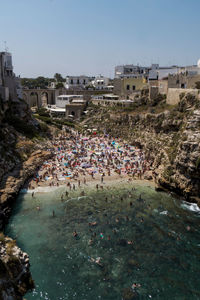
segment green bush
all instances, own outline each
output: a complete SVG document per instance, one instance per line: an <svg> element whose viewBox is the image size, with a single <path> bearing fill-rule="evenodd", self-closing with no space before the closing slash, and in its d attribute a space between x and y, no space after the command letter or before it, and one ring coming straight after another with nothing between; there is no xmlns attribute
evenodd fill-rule
<svg viewBox="0 0 200 300"><path fill-rule="evenodd" d="M50 115L48 111L44 108L42 108L44 107L40 108L37 110L37 114L41 115L39 116L50 117Z"/></svg>

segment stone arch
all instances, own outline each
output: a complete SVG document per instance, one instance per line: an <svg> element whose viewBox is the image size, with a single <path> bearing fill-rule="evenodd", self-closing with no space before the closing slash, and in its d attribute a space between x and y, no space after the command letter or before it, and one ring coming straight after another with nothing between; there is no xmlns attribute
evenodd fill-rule
<svg viewBox="0 0 200 300"><path fill-rule="evenodd" d="M74 111L71 111L71 115L75 116L76 115Z"/></svg>
<svg viewBox="0 0 200 300"><path fill-rule="evenodd" d="M29 103L30 107L36 107L34 106L40 107L39 98L38 93L34 91L30 93L30 102Z"/></svg>
<svg viewBox="0 0 200 300"><path fill-rule="evenodd" d="M24 101L29 105L29 99L27 93L23 92L23 95L22 96Z"/></svg>
<svg viewBox="0 0 200 300"><path fill-rule="evenodd" d="M49 93L44 91L45 92L42 92L40 96L40 100L42 107L46 107L47 105L48 103L49 105Z"/></svg>

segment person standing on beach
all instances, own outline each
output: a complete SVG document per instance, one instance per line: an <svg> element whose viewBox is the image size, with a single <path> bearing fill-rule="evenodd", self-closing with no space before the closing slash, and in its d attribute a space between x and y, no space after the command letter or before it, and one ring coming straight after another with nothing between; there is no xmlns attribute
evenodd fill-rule
<svg viewBox="0 0 200 300"><path fill-rule="evenodd" d="M103 173L101 176L101 183L103 183Z"/></svg>

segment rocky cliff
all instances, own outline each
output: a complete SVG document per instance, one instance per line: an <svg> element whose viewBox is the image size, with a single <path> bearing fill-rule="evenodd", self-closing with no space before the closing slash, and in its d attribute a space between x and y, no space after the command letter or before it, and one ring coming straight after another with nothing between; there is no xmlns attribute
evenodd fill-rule
<svg viewBox="0 0 200 300"><path fill-rule="evenodd" d="M51 156L51 152L46 150L49 148L48 141L51 137L51 133L46 125L33 119L32 115L26 103L20 100L19 101L4 103L0 105L0 231L1 231L8 220L11 210L13 204L19 191L26 181L28 179L33 176L37 168L41 165L43 161L47 159ZM33 287L33 283L29 269L29 257L18 248L13 240L9 238L5 238L1 232L0 233L0 300L5 299L12 300L17 299L22 299L24 294Z"/></svg>
<svg viewBox="0 0 200 300"><path fill-rule="evenodd" d="M1 114L0 123L0 198L0 230L8 217L11 209L12 203L20 189L23 186L27 179L34 175L35 172L42 162L51 156L51 152L44 150L48 148L48 141L51 136L48 128L43 125L34 119L33 119L30 111L26 104L22 101L17 102L12 102L7 105L7 109Z"/></svg>
<svg viewBox="0 0 200 300"><path fill-rule="evenodd" d="M30 268L28 255L20 250L16 245L15 241L11 239L6 237L2 234L0 234L0 300L21 300L27 291L28 290L33 288L34 284L32 280L29 268Z"/></svg>
<svg viewBox="0 0 200 300"><path fill-rule="evenodd" d="M121 109L114 107L90 107L88 117L81 124L85 126L98 128L100 131L109 133L113 136L118 136L127 140L133 144L141 147L145 152L147 157L152 163L152 172L156 182L161 186L171 190L193 201L199 201L200 189L200 102L193 96L189 94L182 97L179 104L175 106L170 106L163 103L153 106L145 105L132 108Z"/></svg>

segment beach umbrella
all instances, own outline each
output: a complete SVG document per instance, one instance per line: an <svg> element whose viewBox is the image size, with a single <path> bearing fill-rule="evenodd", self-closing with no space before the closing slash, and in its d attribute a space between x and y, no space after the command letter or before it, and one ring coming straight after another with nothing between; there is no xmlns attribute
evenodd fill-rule
<svg viewBox="0 0 200 300"><path fill-rule="evenodd" d="M87 163L82 163L81 166L83 168L90 168L91 166L91 164Z"/></svg>

